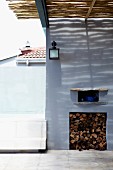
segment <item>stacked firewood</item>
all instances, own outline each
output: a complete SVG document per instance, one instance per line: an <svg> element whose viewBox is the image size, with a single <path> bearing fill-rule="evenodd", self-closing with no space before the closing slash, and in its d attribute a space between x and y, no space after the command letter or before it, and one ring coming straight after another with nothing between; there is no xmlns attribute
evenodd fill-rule
<svg viewBox="0 0 113 170"><path fill-rule="evenodd" d="M82 151L81 150L95 149L96 150L106 150L107 143L106 142L106 113L70 113L70 149L78 150Z"/></svg>

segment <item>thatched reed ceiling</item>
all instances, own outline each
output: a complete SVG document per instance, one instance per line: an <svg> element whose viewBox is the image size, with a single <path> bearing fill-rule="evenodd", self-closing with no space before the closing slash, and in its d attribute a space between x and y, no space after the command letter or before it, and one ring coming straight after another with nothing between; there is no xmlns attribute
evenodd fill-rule
<svg viewBox="0 0 113 170"><path fill-rule="evenodd" d="M35 18L39 18L38 12L37 9L35 2L35 0L6 0L8 3L9 8L14 12L18 19L28 19Z"/></svg>
<svg viewBox="0 0 113 170"><path fill-rule="evenodd" d="M97 18L101 18L105 17L106 18L113 17L113 0L46 0L48 15L48 16L53 18L54 17L69 17L73 18L78 17L87 18L91 17Z"/></svg>
<svg viewBox="0 0 113 170"><path fill-rule="evenodd" d="M113 0L45 0L46 4L47 14L48 14L48 18L74 18L78 17L85 18L113 18ZM37 8L36 7L35 0L7 0L8 2L9 7L12 9L19 19L24 18L38 18Z"/></svg>

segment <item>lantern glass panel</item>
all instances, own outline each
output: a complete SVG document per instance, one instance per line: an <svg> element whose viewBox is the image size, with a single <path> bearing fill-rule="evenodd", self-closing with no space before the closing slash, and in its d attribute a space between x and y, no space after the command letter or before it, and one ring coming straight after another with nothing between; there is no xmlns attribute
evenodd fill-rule
<svg viewBox="0 0 113 170"><path fill-rule="evenodd" d="M58 50L59 49L51 49L50 52L50 58L54 58L52 59L57 58L59 57Z"/></svg>

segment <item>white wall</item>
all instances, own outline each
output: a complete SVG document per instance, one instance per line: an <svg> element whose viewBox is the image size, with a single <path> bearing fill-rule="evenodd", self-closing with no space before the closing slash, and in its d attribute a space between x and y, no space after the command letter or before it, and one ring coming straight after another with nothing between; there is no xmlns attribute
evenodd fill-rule
<svg viewBox="0 0 113 170"><path fill-rule="evenodd" d="M59 19L57 20L51 20L50 25L47 31L47 65L46 76L47 74L46 91L47 96L46 105L46 119L48 122L48 149L69 149L69 112L107 112L107 144L108 150L113 150L113 87L113 20L107 19L99 20L89 19L87 23L81 19ZM107 99L108 104L104 105L75 105L71 99L71 88L108 88L108 92ZM53 40L57 42L58 46L60 49L60 60L49 60L48 50Z"/></svg>
<svg viewBox="0 0 113 170"><path fill-rule="evenodd" d="M46 138L42 139L43 135L46 136L46 131L45 129L43 134L42 132L43 128L42 126L43 122L45 119L45 113L46 91L46 68L45 64L37 64L28 66L24 65L16 65L16 63L15 58L9 58L11 59L7 59L0 62L0 137L1 135L0 142L0 150L13 150L18 149L22 150L31 149L46 149Z"/></svg>
<svg viewBox="0 0 113 170"><path fill-rule="evenodd" d="M38 114L42 117L46 116L45 115L45 80L46 82L45 73L45 64L39 64L39 65L32 67L34 66L28 66L30 67L25 66L5 67L0 67L0 114Z"/></svg>

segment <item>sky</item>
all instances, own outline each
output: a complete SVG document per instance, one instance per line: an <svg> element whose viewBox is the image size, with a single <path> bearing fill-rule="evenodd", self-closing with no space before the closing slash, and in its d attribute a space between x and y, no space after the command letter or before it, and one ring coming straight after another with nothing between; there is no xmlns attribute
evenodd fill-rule
<svg viewBox="0 0 113 170"><path fill-rule="evenodd" d="M46 40L45 39L45 35L44 33L39 19L30 19L22 20L17 19L14 13L9 8L6 0L2 0L1 2L0 0L0 50L0 58L7 56L10 56L8 57L18 54L16 53L20 53L20 51L19 49L25 46L27 41L29 41L31 46L34 47L45 47Z"/></svg>

